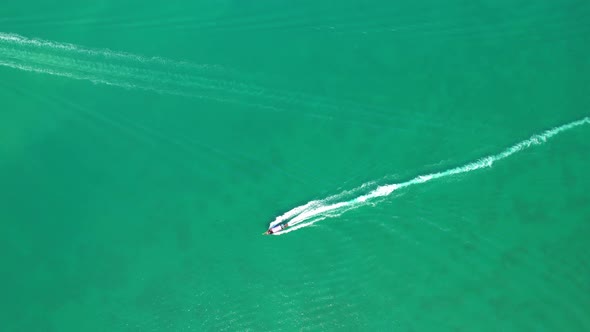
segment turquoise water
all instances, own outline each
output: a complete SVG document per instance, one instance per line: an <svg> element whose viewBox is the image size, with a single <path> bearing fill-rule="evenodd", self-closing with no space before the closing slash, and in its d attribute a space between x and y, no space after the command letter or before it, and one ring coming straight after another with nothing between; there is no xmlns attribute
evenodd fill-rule
<svg viewBox="0 0 590 332"><path fill-rule="evenodd" d="M590 97L590 5L583 1L501 2L471 2L299 1L207 1L182 1L148 2L49 3L22 1L3 5L0 14L0 243L2 254L0 317L5 331L269 331L273 330L462 331L589 331L590 256L586 237L589 233ZM271 222L303 206L288 219L293 231L277 236L261 236Z"/></svg>

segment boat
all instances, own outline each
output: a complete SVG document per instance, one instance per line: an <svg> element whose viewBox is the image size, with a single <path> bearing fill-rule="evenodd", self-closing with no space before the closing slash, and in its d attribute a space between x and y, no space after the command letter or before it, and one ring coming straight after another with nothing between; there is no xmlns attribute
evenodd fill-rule
<svg viewBox="0 0 590 332"><path fill-rule="evenodd" d="M283 230L290 226L286 223L284 224L280 224L270 228L265 232L264 231L263 235L269 235L278 233Z"/></svg>

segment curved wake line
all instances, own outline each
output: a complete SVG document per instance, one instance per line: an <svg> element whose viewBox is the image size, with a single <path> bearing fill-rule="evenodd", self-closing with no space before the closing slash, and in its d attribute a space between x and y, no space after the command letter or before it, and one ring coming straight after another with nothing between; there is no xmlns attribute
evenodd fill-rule
<svg viewBox="0 0 590 332"><path fill-rule="evenodd" d="M366 194L357 197L351 200L331 203L334 199L338 197L342 198L345 193L340 194L321 200L314 200L290 210L283 214L277 217L270 224L270 228L285 221L291 227L274 235L282 235L311 225L326 218L339 216L345 212L365 205L376 199L388 196L396 190L442 178L470 172L484 168L490 167L495 163L536 145L541 145L551 138L561 133L586 124L590 124L590 117L585 118L562 125L533 136L512 146L497 154L491 155L471 163L444 171L418 176L408 181L400 183L380 186ZM353 191L361 189L367 185L364 185Z"/></svg>

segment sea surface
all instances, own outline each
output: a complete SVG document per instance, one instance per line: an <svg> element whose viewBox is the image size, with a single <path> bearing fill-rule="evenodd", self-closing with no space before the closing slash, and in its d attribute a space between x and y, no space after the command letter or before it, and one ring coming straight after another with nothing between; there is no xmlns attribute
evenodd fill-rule
<svg viewBox="0 0 590 332"><path fill-rule="evenodd" d="M590 331L590 1L418 1L302 0L38 1L3 1L0 13L0 330L8 332L170 331ZM288 222L291 227L276 236L261 236L273 222Z"/></svg>

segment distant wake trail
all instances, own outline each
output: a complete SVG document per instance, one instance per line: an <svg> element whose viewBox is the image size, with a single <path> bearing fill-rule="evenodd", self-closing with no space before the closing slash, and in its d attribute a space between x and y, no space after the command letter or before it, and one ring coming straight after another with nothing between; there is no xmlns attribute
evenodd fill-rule
<svg viewBox="0 0 590 332"><path fill-rule="evenodd" d="M166 94L248 105L248 98L263 96L264 92L260 87L236 82L227 78L231 71L219 65L196 64L157 57L149 57L106 49L93 49L73 44L26 37L11 33L0 32L0 66L25 71L71 79L88 81L92 83Z"/></svg>
<svg viewBox="0 0 590 332"><path fill-rule="evenodd" d="M391 117L375 107L320 95L314 95L296 91L279 89L265 85L258 85L251 74L220 65L198 64L155 56L151 57L107 49L96 49L68 43L27 37L12 33L0 32L0 66L20 71L61 78L63 81L68 80L86 81L98 85L121 88L129 91L134 90L143 93L195 99L230 105L244 110L268 113L284 113L329 121L337 120L375 128L377 118L391 121ZM364 116L351 121L347 115L353 113Z"/></svg>
<svg viewBox="0 0 590 332"><path fill-rule="evenodd" d="M347 211L369 204L374 199L388 196L396 190L427 182L433 180L470 172L491 166L496 162L507 158L519 152L534 146L543 144L549 139L561 133L586 124L590 124L590 117L585 118L562 125L533 136L512 146L497 154L491 155L474 162L465 165L440 172L417 176L415 178L405 182L380 186L373 190L365 194L360 195L353 199L347 200L342 200L349 192L342 193L322 200L314 200L293 209L277 217L270 223L270 227L286 222L291 227L275 235L279 235L291 232L311 225L328 217L336 217ZM353 190L358 191L363 187Z"/></svg>

